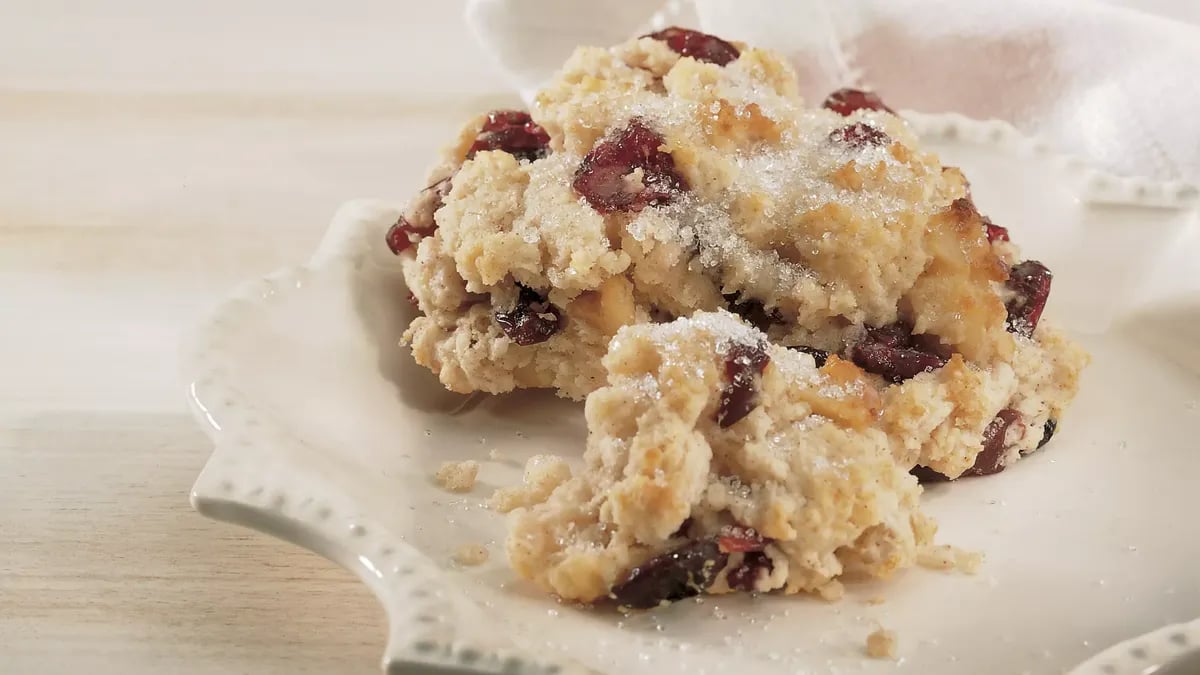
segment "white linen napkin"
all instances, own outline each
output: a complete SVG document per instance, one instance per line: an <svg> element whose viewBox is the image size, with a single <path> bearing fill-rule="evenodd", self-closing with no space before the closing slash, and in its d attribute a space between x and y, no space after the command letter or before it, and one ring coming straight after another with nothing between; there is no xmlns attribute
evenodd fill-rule
<svg viewBox="0 0 1200 675"><path fill-rule="evenodd" d="M679 24L786 53L799 72L805 96L817 101L840 85L875 89L891 107L932 113L958 112L977 119L1001 119L1100 170L1123 176L1200 184L1200 26L1123 6L1073 0L1010 0L1000 3L946 0L700 0L659 3L636 0L468 0L467 20L473 32L527 101L577 44L608 45L666 24Z"/></svg>

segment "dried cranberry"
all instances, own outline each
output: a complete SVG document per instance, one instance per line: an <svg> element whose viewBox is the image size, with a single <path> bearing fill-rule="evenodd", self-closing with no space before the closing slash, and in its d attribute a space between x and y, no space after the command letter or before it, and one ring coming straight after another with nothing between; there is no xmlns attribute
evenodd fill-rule
<svg viewBox="0 0 1200 675"><path fill-rule="evenodd" d="M827 351L811 347L803 346L790 346L789 349L811 355L815 361L816 367L821 368L826 364L830 353Z"/></svg>
<svg viewBox="0 0 1200 675"><path fill-rule="evenodd" d="M1007 228L994 224L990 218L986 216L981 216L985 227L986 236L989 243L994 242L998 240L1003 241L1010 241L1010 237Z"/></svg>
<svg viewBox="0 0 1200 675"><path fill-rule="evenodd" d="M534 161L547 155L550 138L541 126L534 123L528 113L522 111L502 110L490 112L478 136L467 152L466 159L472 159L477 152L499 150L509 153L518 159Z"/></svg>
<svg viewBox="0 0 1200 675"><path fill-rule="evenodd" d="M895 323L868 329L868 336L870 340L891 348L907 348L912 346L913 338L911 327L904 323Z"/></svg>
<svg viewBox="0 0 1200 675"><path fill-rule="evenodd" d="M669 323L677 318L675 314L667 310L657 306L651 306L649 312L652 323Z"/></svg>
<svg viewBox="0 0 1200 675"><path fill-rule="evenodd" d="M386 240L388 247L394 254L398 255L419 241L423 237L432 235L436 229L436 225L426 228L419 228L412 225L405 217L401 216L396 223L391 226L386 234Z"/></svg>
<svg viewBox="0 0 1200 675"><path fill-rule="evenodd" d="M544 342L560 329L563 317L558 309L532 289L522 286L516 306L512 310L494 313L495 321L509 338L519 345L526 346Z"/></svg>
<svg viewBox="0 0 1200 675"><path fill-rule="evenodd" d="M912 468L909 473L917 478L918 483L922 484L938 482L942 482L950 480L947 476L925 466L917 465Z"/></svg>
<svg viewBox="0 0 1200 675"><path fill-rule="evenodd" d="M902 382L924 372L935 370L945 365L947 359L939 354L923 350L915 343L909 327L900 323L876 328L869 328L864 338L850 349L850 357L853 362L868 372L877 374L897 383Z"/></svg>
<svg viewBox="0 0 1200 675"><path fill-rule="evenodd" d="M1048 299L1053 275L1041 262L1030 260L1021 263L1013 267L1006 285L1013 294L1007 304L1009 331L1029 338L1036 328Z"/></svg>
<svg viewBox="0 0 1200 675"><path fill-rule="evenodd" d="M866 371L880 375L896 383L905 381L921 373L935 370L945 365L946 359L940 356L923 352L910 348L892 348L878 343L865 342L854 345L851 350L851 359Z"/></svg>
<svg viewBox="0 0 1200 675"><path fill-rule="evenodd" d="M770 574L773 569L773 563L766 553L760 552L749 552L744 555L741 563L727 572L726 577L727 585L732 589L747 592L754 591L756 583L763 573Z"/></svg>
<svg viewBox="0 0 1200 675"><path fill-rule="evenodd" d="M723 296L729 304L729 310L759 330L764 332L772 325L782 321L782 317L777 309L767 310L762 302L752 298L745 299L739 294L727 294Z"/></svg>
<svg viewBox="0 0 1200 675"><path fill-rule="evenodd" d="M722 552L728 553L737 552L751 552L764 550L767 541L753 529L739 526L732 526L723 529L717 538L718 544Z"/></svg>
<svg viewBox="0 0 1200 675"><path fill-rule="evenodd" d="M721 551L716 539L707 539L689 543L668 553L656 557L634 568L626 579L612 588L610 596L622 606L637 609L649 609L664 603L698 595L711 586L717 575L728 561L728 555Z"/></svg>
<svg viewBox="0 0 1200 675"><path fill-rule="evenodd" d="M890 137L882 131L870 125L860 122L836 129L830 133L828 137L830 141L847 145L851 148L856 150L871 146L881 146L890 143Z"/></svg>
<svg viewBox="0 0 1200 675"><path fill-rule="evenodd" d="M733 45L717 37L697 31L676 27L670 27L645 36L664 42L674 51L684 56L692 57L699 61L712 63L723 66L737 59L740 55L739 50Z"/></svg>
<svg viewBox="0 0 1200 675"><path fill-rule="evenodd" d="M1014 424L1021 424L1021 415L1014 409L1002 409L985 429L983 436L983 447L977 456L974 465L962 473L961 476L981 476L995 474L1006 468L1004 463L1006 446L1005 439L1009 429ZM951 480L947 476L925 466L917 465L910 472L921 484Z"/></svg>
<svg viewBox="0 0 1200 675"><path fill-rule="evenodd" d="M660 149L664 143L663 137L646 126L641 120L632 119L626 127L614 136L601 142L585 156L575 175L572 187L597 211L604 214L621 211L639 211L646 207L668 204L680 192L689 189L686 180L676 172L673 157ZM641 190L632 190L625 178L637 169L642 169Z"/></svg>
<svg viewBox="0 0 1200 675"><path fill-rule="evenodd" d="M492 132L501 131L513 127L523 126L533 121L530 115L527 111L513 110L496 110L489 112L486 120L481 128L481 132Z"/></svg>
<svg viewBox="0 0 1200 675"><path fill-rule="evenodd" d="M717 420L720 427L726 428L739 421L751 412L758 404L757 379L762 374L770 360L764 344L750 345L737 343L731 346L725 358L725 369L726 383L720 395L719 408L717 414Z"/></svg>
<svg viewBox="0 0 1200 675"><path fill-rule="evenodd" d="M680 525L677 529L671 536L672 538L685 537L694 522L693 518L687 517Z"/></svg>
<svg viewBox="0 0 1200 675"><path fill-rule="evenodd" d="M1036 447L1039 449L1046 445L1051 439L1055 433L1057 428L1057 419L1051 418L1045 422L1043 429L1043 436Z"/></svg>
<svg viewBox="0 0 1200 675"><path fill-rule="evenodd" d="M1002 409L985 429L983 436L983 446L973 466L964 472L963 476L977 476L988 475L1000 472L1005 468L1005 452L1006 448L1005 439L1009 428L1014 424L1020 424L1021 417L1020 413L1012 409Z"/></svg>
<svg viewBox="0 0 1200 675"><path fill-rule="evenodd" d="M844 116L848 116L858 110L867 110L884 111L895 114L893 110L886 106L878 95L872 92L849 88L842 88L830 94L821 106Z"/></svg>
<svg viewBox="0 0 1200 675"><path fill-rule="evenodd" d="M953 349L949 346L944 344L939 337L933 334L924 333L922 334L912 334L911 341L907 346L921 352L942 357L947 359L954 354Z"/></svg>

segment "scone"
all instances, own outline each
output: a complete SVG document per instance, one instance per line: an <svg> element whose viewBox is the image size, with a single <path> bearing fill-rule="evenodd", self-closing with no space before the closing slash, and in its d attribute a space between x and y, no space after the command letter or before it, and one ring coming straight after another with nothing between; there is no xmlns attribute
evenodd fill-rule
<svg viewBox="0 0 1200 675"><path fill-rule="evenodd" d="M563 396L580 400L604 385L603 356L618 329L726 308L760 328L772 344L805 349L820 360L833 353L861 367L881 400L871 424L886 436L898 466L936 476L991 473L1046 441L1075 393L1087 354L1041 319L1052 275L1037 261L1021 261L1005 230L977 213L962 173L922 149L906 124L871 93L838 91L817 108L804 107L793 73L780 55L681 29L670 29L608 49L580 47L528 112L496 111L469 123L430 175L429 182L388 235L421 313L404 335L416 359L453 391L502 393L517 388L552 388Z"/></svg>
<svg viewBox="0 0 1200 675"><path fill-rule="evenodd" d="M921 549L930 543L936 526L920 512L918 480L894 462L888 438L875 422L881 401L866 372L833 355L819 368L812 355L770 344L764 334L722 309L663 324L642 324L620 328L603 360L609 383L587 397L588 442L581 473L556 472L556 486L540 480L530 504L510 514L507 552L515 572L564 599L591 602L610 597L624 607L646 608L702 592L765 591L839 593L842 574L882 577L914 564Z"/></svg>

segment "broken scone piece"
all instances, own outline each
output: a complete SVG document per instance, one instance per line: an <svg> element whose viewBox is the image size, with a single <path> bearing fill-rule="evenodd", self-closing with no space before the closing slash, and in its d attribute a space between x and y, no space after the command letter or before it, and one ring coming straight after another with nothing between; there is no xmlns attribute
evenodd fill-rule
<svg viewBox="0 0 1200 675"><path fill-rule="evenodd" d="M564 599L591 602L612 597L622 607L645 608L697 594L748 591L819 592L847 572L881 578L916 563L919 550L931 541L936 525L919 510L920 488L915 478L894 462L887 437L874 423L881 399L864 371L832 355L820 368L810 354L770 344L764 334L728 312L700 312L665 324L630 325L617 332L603 361L609 384L589 395L586 405L589 434L582 472L559 483L545 498L511 513L507 551L515 572Z"/></svg>

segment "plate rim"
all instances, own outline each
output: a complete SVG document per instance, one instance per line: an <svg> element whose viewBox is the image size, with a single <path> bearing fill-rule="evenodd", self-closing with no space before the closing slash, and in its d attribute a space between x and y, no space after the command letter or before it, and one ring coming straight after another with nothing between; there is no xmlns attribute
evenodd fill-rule
<svg viewBox="0 0 1200 675"><path fill-rule="evenodd" d="M1191 621L1171 624L1118 643L1096 654L1069 672L1068 675L1141 675L1154 672L1166 665L1172 660L1190 653L1200 653L1200 618Z"/></svg>
<svg viewBox="0 0 1200 675"><path fill-rule="evenodd" d="M348 272L365 264L372 248L368 240L382 222L394 222L400 211L379 200L362 199L343 203L310 260L243 283L209 311L183 343L180 361L190 410L215 447L189 492L190 505L204 517L252 529L316 553L356 574L375 596L388 618L387 639L381 666L388 675L472 675L501 672L516 675L545 675L589 672L571 663L538 659L511 648L485 647L455 630L456 592L433 562L356 508L352 499L313 476L311 470L273 458L263 448L264 444L292 440L235 387L223 379L227 372L222 361L222 346L238 328L238 315L267 308L290 290L302 289L309 276L345 265Z"/></svg>

